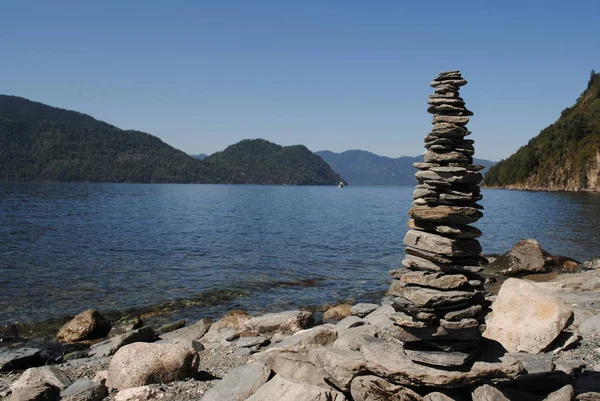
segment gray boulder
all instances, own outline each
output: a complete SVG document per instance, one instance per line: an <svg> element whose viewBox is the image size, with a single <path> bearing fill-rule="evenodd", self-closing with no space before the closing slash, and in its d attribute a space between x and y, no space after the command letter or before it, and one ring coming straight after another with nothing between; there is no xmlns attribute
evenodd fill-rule
<svg viewBox="0 0 600 401"><path fill-rule="evenodd" d="M61 392L61 401L101 401L108 396L108 389L104 384L98 383L88 379L83 378L76 381L66 389Z"/></svg>
<svg viewBox="0 0 600 401"><path fill-rule="evenodd" d="M328 347L320 347L322 348L311 349L308 353L309 360L316 366L323 369L327 374L330 380L335 386L343 391L348 391L350 388L350 383L355 376L365 371L365 362L361 352L344 349Z"/></svg>
<svg viewBox="0 0 600 401"><path fill-rule="evenodd" d="M272 370L266 365L262 363L253 363L248 365L238 367L234 369L220 381L207 391L201 401L243 401L253 394L268 380Z"/></svg>

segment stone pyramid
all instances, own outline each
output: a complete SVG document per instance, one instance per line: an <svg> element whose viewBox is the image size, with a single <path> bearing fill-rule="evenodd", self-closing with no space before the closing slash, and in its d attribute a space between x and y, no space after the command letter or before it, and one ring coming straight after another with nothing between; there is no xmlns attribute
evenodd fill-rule
<svg viewBox="0 0 600 401"><path fill-rule="evenodd" d="M404 238L406 257L402 262L404 269L392 271L393 280L389 293L396 297L392 305L396 311L393 319L400 328L399 339L405 343L407 355L416 362L436 366L462 366L471 360L477 351L484 325L488 304L484 296L483 279L480 274L487 261L481 254L481 247L477 239L482 232L470 225L482 217L482 206L477 203L482 197L479 186L483 176L478 172L485 166L473 165L474 141L466 138L470 133L466 126L473 113L466 108L464 100L459 96L459 89L467 83L459 71L446 71L439 74L430 84L434 89L434 94L430 95L428 112L433 114L433 129L425 138L424 161L413 164L419 170L415 175L418 182L410 211L409 230Z"/></svg>

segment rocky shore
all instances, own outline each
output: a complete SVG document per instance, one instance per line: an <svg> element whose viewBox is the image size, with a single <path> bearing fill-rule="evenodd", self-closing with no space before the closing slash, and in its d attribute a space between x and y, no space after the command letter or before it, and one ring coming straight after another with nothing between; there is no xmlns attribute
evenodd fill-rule
<svg viewBox="0 0 600 401"><path fill-rule="evenodd" d="M402 338L405 334L389 295L379 304L338 305L326 312L324 322L315 322L315 315L307 311L291 311L252 316L240 311L232 311L214 323L204 318L190 325L178 322L160 327L146 326L138 319L114 327L97 311L85 311L64 326L56 335L63 343L59 354L36 348L0 348L0 398L12 400L205 400L588 400L600 400L600 259L579 264L576 271L557 274L549 281L538 283L528 280L511 278L504 282L497 296L486 293L493 311L486 319L481 348L474 362L456 366L456 355L437 353L417 355ZM497 260L506 260L520 248L516 247Z"/></svg>

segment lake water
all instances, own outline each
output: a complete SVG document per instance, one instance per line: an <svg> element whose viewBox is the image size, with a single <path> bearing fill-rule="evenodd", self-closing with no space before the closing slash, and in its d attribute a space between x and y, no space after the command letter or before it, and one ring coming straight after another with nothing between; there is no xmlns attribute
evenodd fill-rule
<svg viewBox="0 0 600 401"><path fill-rule="evenodd" d="M63 317L90 308L109 311L159 307L170 311L172 318L216 317L233 308L254 312L280 310L320 305L351 297L361 301L377 300L388 287L388 270L399 266L403 256L403 240L413 187L331 187L115 184L31 184L0 184L0 324L15 322L36 322ZM484 190L484 216L477 225L485 233L480 240L485 253L503 253L522 238L533 237L548 251L582 260L600 256L600 194L578 193L555 193Z"/></svg>

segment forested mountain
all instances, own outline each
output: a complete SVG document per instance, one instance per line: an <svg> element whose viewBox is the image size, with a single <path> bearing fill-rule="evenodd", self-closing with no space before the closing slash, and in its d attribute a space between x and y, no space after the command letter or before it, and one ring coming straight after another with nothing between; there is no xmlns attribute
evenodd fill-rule
<svg viewBox="0 0 600 401"><path fill-rule="evenodd" d="M203 160L207 157L209 156L203 153L200 154L196 154L190 155L193 157L197 159Z"/></svg>
<svg viewBox="0 0 600 401"><path fill-rule="evenodd" d="M304 145L299 145L283 147L262 139L254 139L252 140L244 140L227 148L223 151L215 153L204 159L210 169L212 177L220 177L216 182L245 183L260 182L266 184L279 184L302 185L308 184L319 185L336 184L343 179L320 157L310 151Z"/></svg>
<svg viewBox="0 0 600 401"><path fill-rule="evenodd" d="M490 169L484 179L484 185L491 187L502 187L514 189L549 190L600 191L600 75L592 71L586 90L580 96L574 105L562 111L560 118L554 123L544 129L510 157L500 162Z"/></svg>
<svg viewBox="0 0 600 401"><path fill-rule="evenodd" d="M97 182L182 183L238 183L271 184L337 184L340 179L325 162L302 146L284 148L264 141L257 141L271 145L255 146L256 141L244 141L206 160L199 160L162 142L159 138L139 131L123 130L84 114L53 107L14 96L0 95L0 181L74 181ZM246 163L247 159L256 159L255 163Z"/></svg>
<svg viewBox="0 0 600 401"><path fill-rule="evenodd" d="M327 150L315 152L320 156L338 173L352 185L415 185L415 180L414 175L416 171L413 165L414 162L423 161L423 156L418 156L414 157L404 156L397 158L391 158L377 155L367 151L361 150L350 150L340 153L336 153ZM494 162L480 159L474 159L475 163L489 166L494 164ZM486 169L481 172L485 173Z"/></svg>

